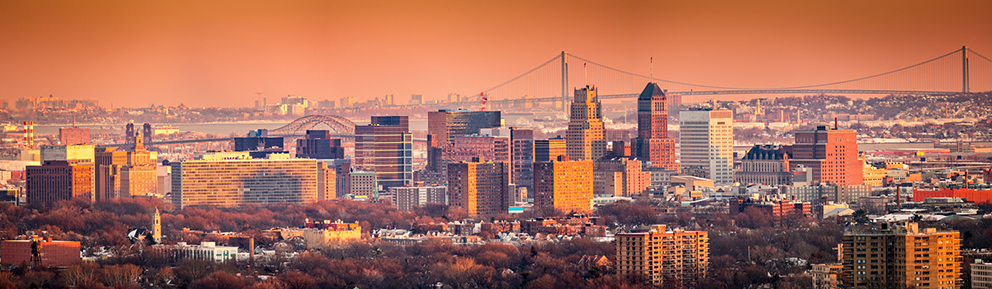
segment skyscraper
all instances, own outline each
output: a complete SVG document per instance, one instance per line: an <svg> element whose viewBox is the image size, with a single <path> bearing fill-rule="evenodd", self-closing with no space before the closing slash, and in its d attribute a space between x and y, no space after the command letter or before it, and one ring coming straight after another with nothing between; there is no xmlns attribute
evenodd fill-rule
<svg viewBox="0 0 992 289"><path fill-rule="evenodd" d="M681 169L684 174L710 179L718 186L730 185L734 182L733 161L733 112L729 110L690 110L681 112L681 130L680 134L681 144Z"/></svg>
<svg viewBox="0 0 992 289"><path fill-rule="evenodd" d="M830 129L825 126L818 126L816 130L798 131L794 132L795 136L795 143L792 150L793 154L790 164L793 169L797 166L802 165L812 170L814 182L832 183L840 185L863 185L863 177L862 162L858 160L858 148L856 131L848 129Z"/></svg>
<svg viewBox="0 0 992 289"><path fill-rule="evenodd" d="M606 153L606 142L604 139L604 125L602 121L602 109L597 94L597 88L590 86L579 89L575 89L574 98L571 107L570 119L566 133L566 152L570 159L575 160L595 160L600 158Z"/></svg>
<svg viewBox="0 0 992 289"><path fill-rule="evenodd" d="M568 157L560 157L558 161L534 162L534 203L537 208L559 210L563 212L592 213L593 184L593 162L589 160L575 161L568 161Z"/></svg>
<svg viewBox="0 0 992 289"><path fill-rule="evenodd" d="M413 183L412 156L412 134L410 133L408 116L372 116L370 125L355 125L356 131L354 169L375 172L378 183L381 187L378 191L385 191L394 186L404 186Z"/></svg>
<svg viewBox="0 0 992 289"><path fill-rule="evenodd" d="M501 162L487 162L483 159L471 162L448 163L448 183L449 205L464 208L470 216L491 216L508 213L509 204L509 164Z"/></svg>
<svg viewBox="0 0 992 289"><path fill-rule="evenodd" d="M675 140L668 137L668 116L666 91L662 90L656 83L649 83L638 97L638 136L633 142L633 153L642 160L650 162L652 167L660 167L670 170L677 170L678 168L675 162Z"/></svg>

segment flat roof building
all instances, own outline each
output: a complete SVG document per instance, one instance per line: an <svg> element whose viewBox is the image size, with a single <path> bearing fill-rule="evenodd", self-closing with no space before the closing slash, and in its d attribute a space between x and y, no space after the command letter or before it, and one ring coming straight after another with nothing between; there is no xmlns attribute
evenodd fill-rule
<svg viewBox="0 0 992 289"><path fill-rule="evenodd" d="M709 244L708 231L685 231L678 229L666 231L666 225L653 225L616 234L614 241L616 248L616 263L617 273L621 275L632 275L639 274L648 278L654 285L661 285L666 277L674 277L680 279L702 278L706 276L709 263Z"/></svg>
<svg viewBox="0 0 992 289"><path fill-rule="evenodd" d="M312 203L317 201L318 191L318 171L321 167L317 160L307 159L235 159L233 160L191 160L172 163L172 200L176 207L181 208L192 206L208 205L223 207L236 207L248 204L303 203Z"/></svg>

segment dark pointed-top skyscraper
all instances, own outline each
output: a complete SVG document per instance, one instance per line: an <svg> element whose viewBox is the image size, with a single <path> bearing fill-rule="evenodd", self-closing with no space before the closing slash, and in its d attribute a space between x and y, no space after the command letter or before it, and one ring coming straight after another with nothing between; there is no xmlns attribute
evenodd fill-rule
<svg viewBox="0 0 992 289"><path fill-rule="evenodd" d="M652 167L658 167L670 170L679 169L675 162L675 140L668 137L668 115L666 91L662 90L656 83L650 82L638 97L638 137L633 140L633 153L642 160L650 162Z"/></svg>
<svg viewBox="0 0 992 289"><path fill-rule="evenodd" d="M604 139L604 124L602 120L602 116L601 105L598 98L596 86L588 86L575 90L568 127L566 133L566 152L570 159L575 160L596 160L602 157L606 151L606 143Z"/></svg>

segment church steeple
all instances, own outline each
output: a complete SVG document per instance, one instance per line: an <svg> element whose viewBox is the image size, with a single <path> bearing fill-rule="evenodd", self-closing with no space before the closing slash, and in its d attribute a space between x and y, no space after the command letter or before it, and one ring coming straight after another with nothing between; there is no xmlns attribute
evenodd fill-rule
<svg viewBox="0 0 992 289"><path fill-rule="evenodd" d="M156 208L153 218L153 238L156 244L161 244L161 239L162 235L161 230L161 219L159 210Z"/></svg>

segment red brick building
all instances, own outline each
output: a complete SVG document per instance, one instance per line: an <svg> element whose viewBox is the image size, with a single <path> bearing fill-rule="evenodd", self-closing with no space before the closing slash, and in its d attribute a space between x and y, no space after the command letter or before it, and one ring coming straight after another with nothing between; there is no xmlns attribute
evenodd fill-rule
<svg viewBox="0 0 992 289"><path fill-rule="evenodd" d="M32 240L6 240L0 243L0 265L18 265L25 264L38 267L65 267L81 263L80 246L80 241L54 241L50 238L46 240L35 236Z"/></svg>
<svg viewBox="0 0 992 289"><path fill-rule="evenodd" d="M832 183L839 185L863 185L863 176L862 163L858 158L857 131L848 129L842 130L836 128L830 129L825 126L818 126L816 130L795 132L795 143L792 147L792 159L790 165L792 170L801 165L809 168L812 172L814 182Z"/></svg>
<svg viewBox="0 0 992 289"><path fill-rule="evenodd" d="M960 189L947 188L936 190L921 190L913 188L913 202L922 202L927 198L952 197L965 198L967 201L971 201L977 204L992 202L992 190Z"/></svg>

